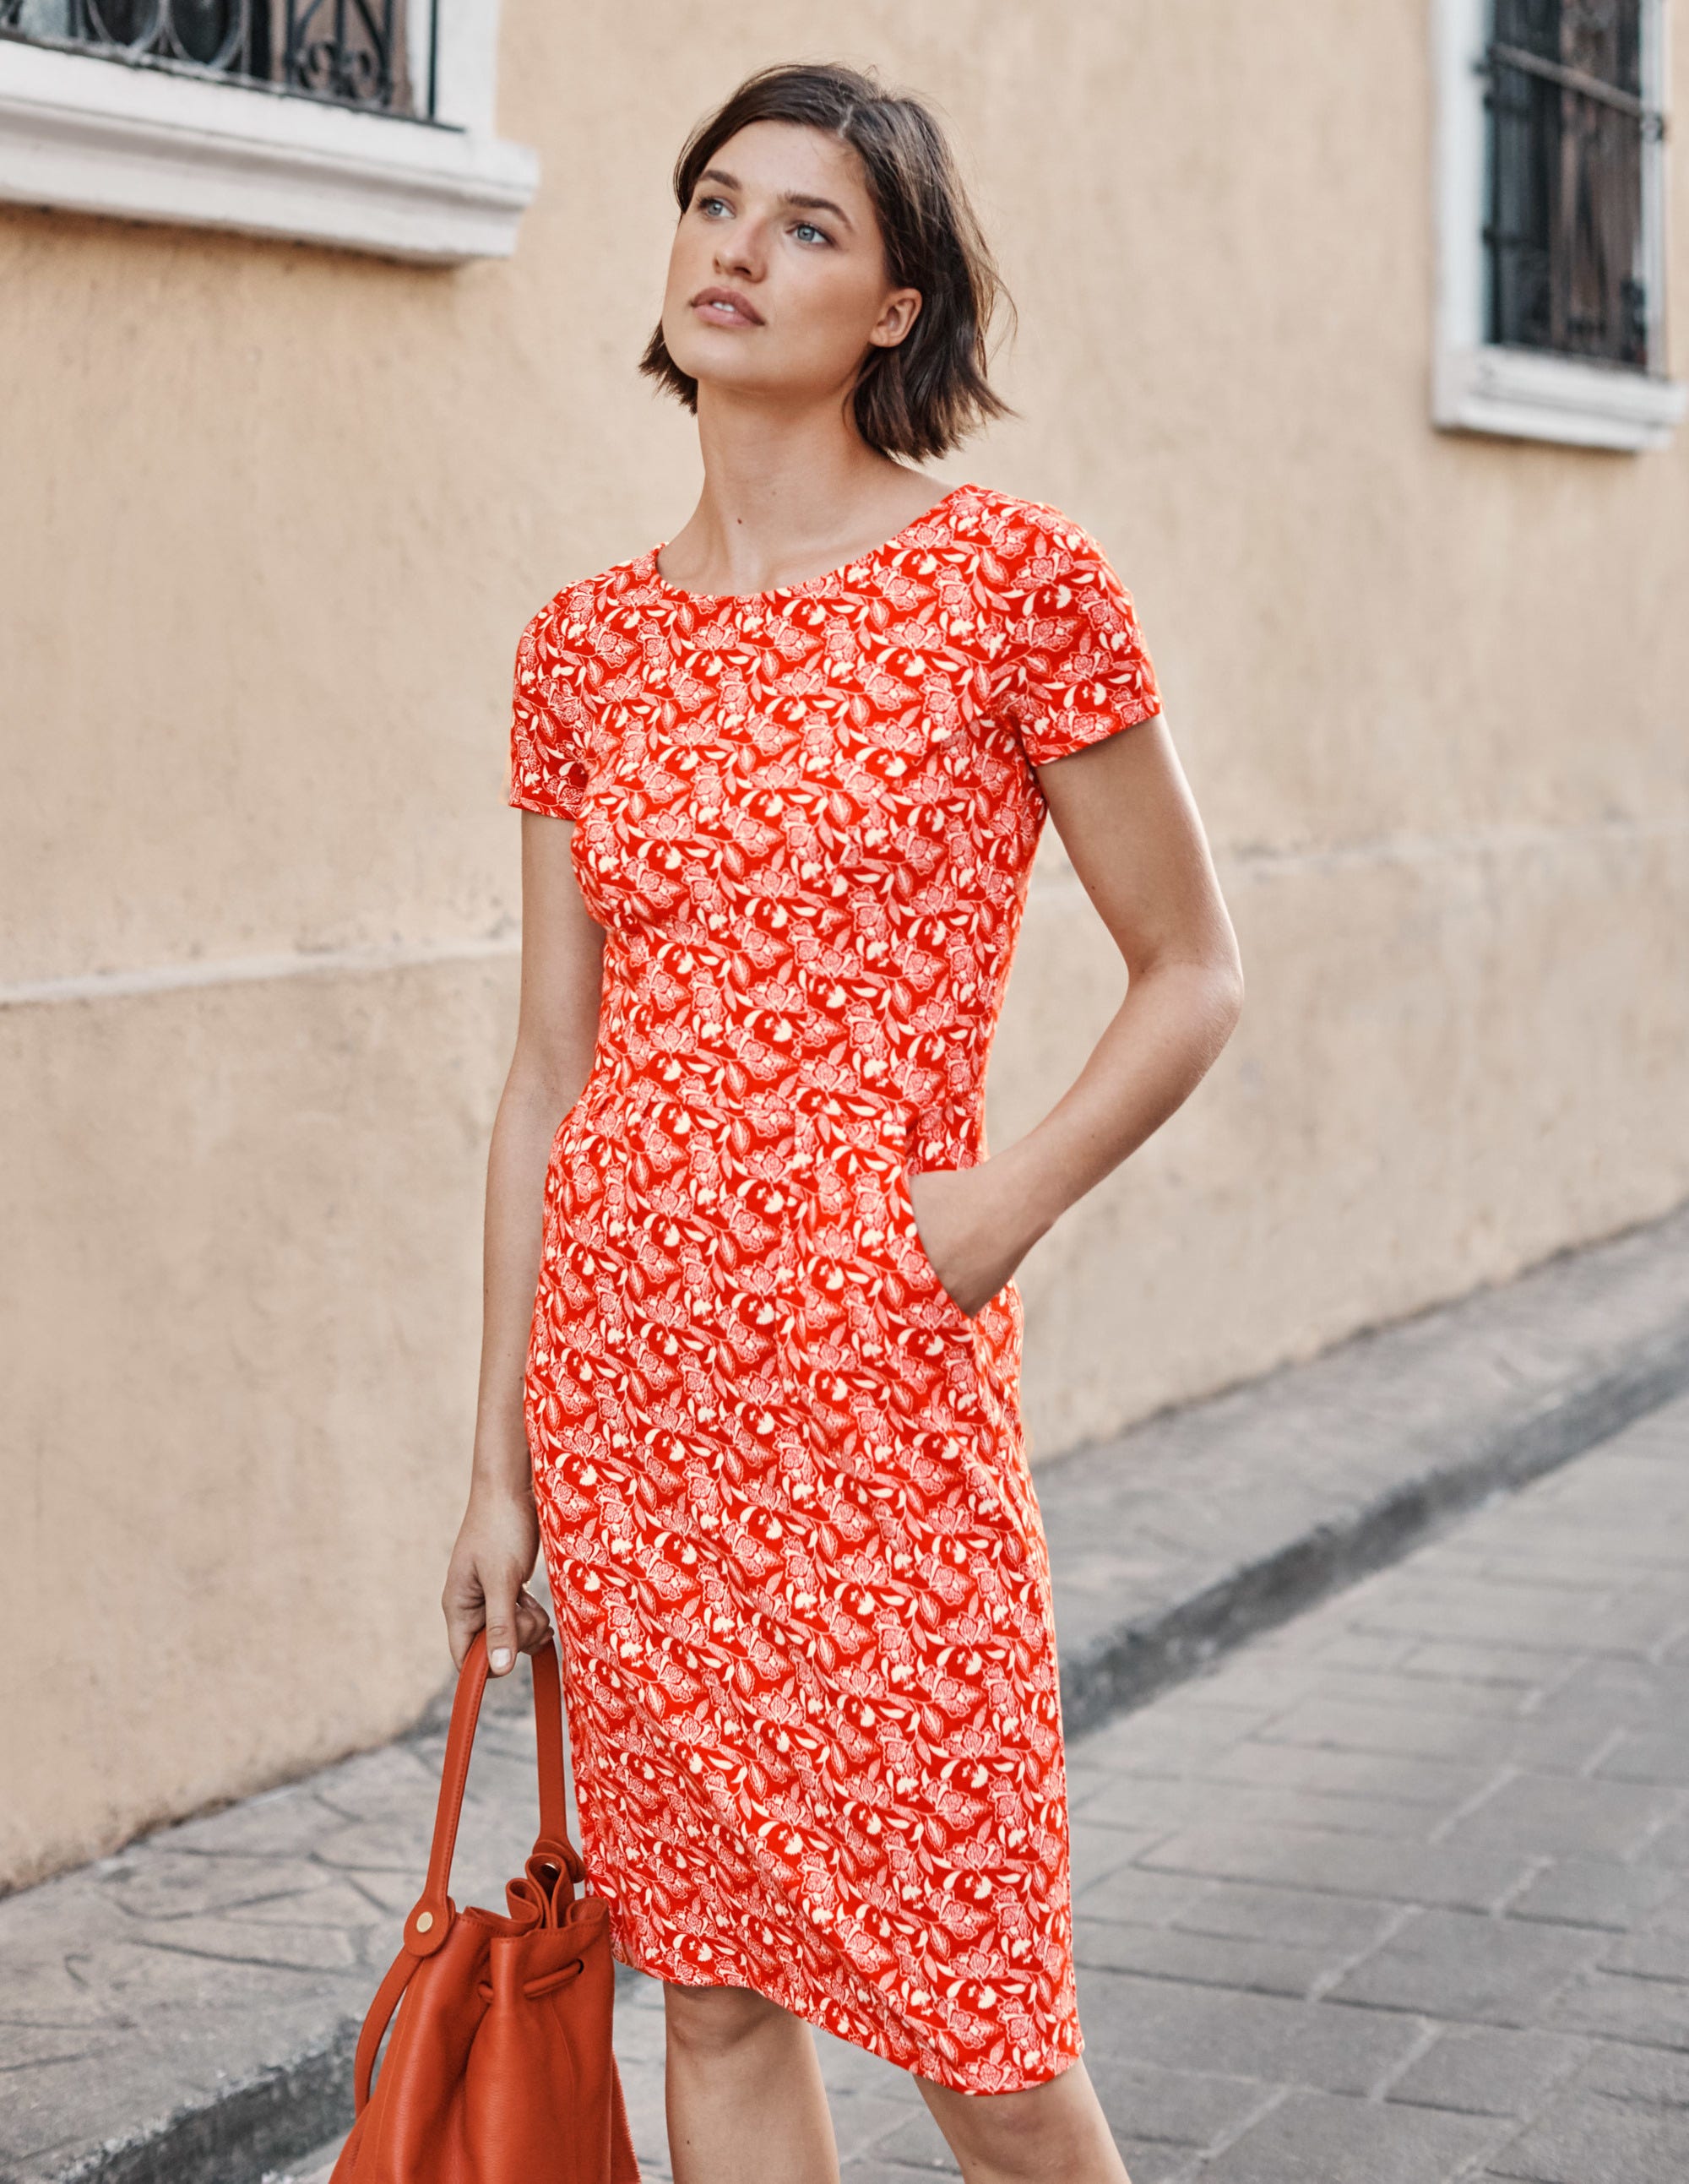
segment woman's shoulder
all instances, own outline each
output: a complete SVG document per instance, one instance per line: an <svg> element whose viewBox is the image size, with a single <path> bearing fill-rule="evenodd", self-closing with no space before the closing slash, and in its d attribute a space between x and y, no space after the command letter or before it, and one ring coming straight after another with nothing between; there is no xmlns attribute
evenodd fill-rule
<svg viewBox="0 0 1689 2184"><path fill-rule="evenodd" d="M650 547L599 570L567 581L530 616L527 632L536 639L544 636L555 642L566 635L578 639L589 634L595 624L609 621L641 601L649 590L652 569L659 549Z"/></svg>
<svg viewBox="0 0 1689 2184"><path fill-rule="evenodd" d="M989 486L967 486L959 496L954 515L959 527L972 529L989 545L995 560L1006 565L1035 564L1041 570L1059 560L1067 562L1106 559L1100 543L1079 521L1054 504Z"/></svg>
<svg viewBox="0 0 1689 2184"><path fill-rule="evenodd" d="M1056 504L982 487L961 496L956 520L959 534L970 534L975 549L971 571L973 595L987 623L1011 642L1047 646L1065 628L1106 624L1134 629L1132 597L1099 540L1083 523Z"/></svg>

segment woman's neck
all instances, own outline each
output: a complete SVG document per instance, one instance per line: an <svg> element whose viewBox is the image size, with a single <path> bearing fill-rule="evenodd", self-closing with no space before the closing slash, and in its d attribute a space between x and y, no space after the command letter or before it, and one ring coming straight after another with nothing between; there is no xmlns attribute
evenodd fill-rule
<svg viewBox="0 0 1689 2184"><path fill-rule="evenodd" d="M698 502L687 523L662 549L662 574L681 588L705 594L753 593L828 572L906 526L942 495L942 485L868 446L835 410L779 415L768 405L700 387L699 425L704 479Z"/></svg>

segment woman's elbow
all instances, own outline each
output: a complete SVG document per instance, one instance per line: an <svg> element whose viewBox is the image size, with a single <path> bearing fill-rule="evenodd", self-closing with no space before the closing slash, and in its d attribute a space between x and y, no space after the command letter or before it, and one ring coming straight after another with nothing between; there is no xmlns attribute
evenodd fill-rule
<svg viewBox="0 0 1689 2184"><path fill-rule="evenodd" d="M1228 1042L1240 1017L1246 994L1241 960L1234 940L1228 937L1203 946L1179 950L1129 969L1129 983L1141 987L1167 978L1163 992L1190 1022L1211 1061Z"/></svg>
<svg viewBox="0 0 1689 2184"><path fill-rule="evenodd" d="M1229 1038L1242 1013L1246 990L1241 957L1234 941L1227 950L1215 959L1210 972L1217 1015L1224 1024L1224 1037Z"/></svg>

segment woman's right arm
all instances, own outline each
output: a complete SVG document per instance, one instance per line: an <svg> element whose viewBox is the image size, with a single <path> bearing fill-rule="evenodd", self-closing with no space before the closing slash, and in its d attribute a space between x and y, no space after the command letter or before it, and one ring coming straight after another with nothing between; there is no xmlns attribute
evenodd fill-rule
<svg viewBox="0 0 1689 2184"><path fill-rule="evenodd" d="M588 1078L598 1032L604 933L588 915L571 862L571 822L525 810L522 816L522 940L519 1021L514 1056L495 1119L489 1152L484 1240L483 1333L476 1431L468 1505L450 1562L442 1602L454 1661L460 1668L476 1632L485 1626L493 1674L507 1673L519 1651L533 1651L550 1630L543 1609L522 1590L537 1562L540 1546L524 1412L524 1376L541 1257L544 1182L551 1146L560 1123Z"/></svg>

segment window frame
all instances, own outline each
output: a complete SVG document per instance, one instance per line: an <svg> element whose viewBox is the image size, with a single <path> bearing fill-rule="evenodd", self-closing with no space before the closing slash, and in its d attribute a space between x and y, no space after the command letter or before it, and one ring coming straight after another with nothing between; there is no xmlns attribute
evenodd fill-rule
<svg viewBox="0 0 1689 2184"><path fill-rule="evenodd" d="M499 0L438 0L435 115L421 118L339 104L260 85L229 81L10 38L0 40L0 200L51 209L282 237L441 266L510 255L539 176L534 153L497 136L494 116Z"/></svg>
<svg viewBox="0 0 1689 2184"><path fill-rule="evenodd" d="M1433 0L1434 64L1436 100L1435 168L1437 274L1431 408L1434 424L1443 429L1631 452L1665 446L1685 414L1689 389L1657 368L1644 370L1539 350L1496 344L1487 338L1487 264L1484 237L1488 195L1488 138L1484 61L1490 38L1491 0ZM1649 356L1658 361L1664 354L1665 146L1654 139L1643 143L1642 218L1647 273ZM1646 103L1664 112L1669 102L1669 0L1642 0L1642 86Z"/></svg>

